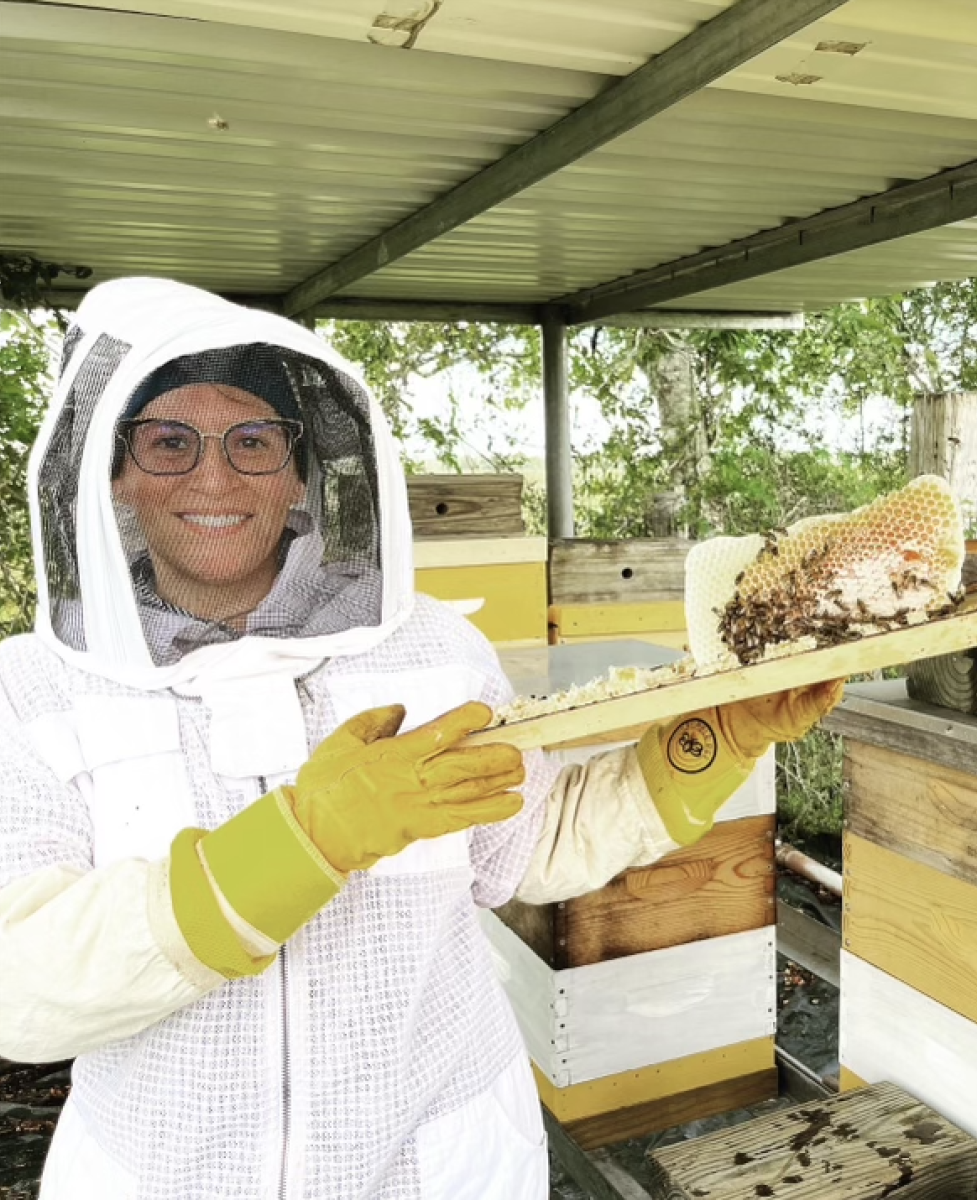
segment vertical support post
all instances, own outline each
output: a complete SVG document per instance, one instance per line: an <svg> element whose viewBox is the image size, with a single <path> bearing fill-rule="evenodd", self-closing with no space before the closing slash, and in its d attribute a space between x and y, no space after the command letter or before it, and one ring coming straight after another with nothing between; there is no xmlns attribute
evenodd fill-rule
<svg viewBox="0 0 977 1200"><path fill-rule="evenodd" d="M542 321L542 354L545 419L545 454L548 532L549 539L572 538L574 533L572 467L567 372L567 344L566 325L554 312L544 310Z"/></svg>

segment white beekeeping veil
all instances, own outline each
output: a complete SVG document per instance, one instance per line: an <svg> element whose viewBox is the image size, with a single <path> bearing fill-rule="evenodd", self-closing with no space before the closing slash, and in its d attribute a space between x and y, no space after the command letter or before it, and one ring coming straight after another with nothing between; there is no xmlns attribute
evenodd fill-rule
<svg viewBox="0 0 977 1200"><path fill-rule="evenodd" d="M98 286L86 297L66 338L60 382L31 459L30 478L34 546L39 588L37 632L69 662L124 683L151 689L286 674L293 677L326 657L360 652L380 642L408 617L413 601L411 534L404 480L386 420L356 373L311 332L280 317L239 307L193 287L155 279L126 279ZM261 537L274 560L272 589L253 609L232 618L201 611L193 590L181 591L188 554L195 573L219 577L247 539ZM227 473L233 501L193 492L207 471ZM253 499L272 495L270 518ZM198 452L198 465L178 477ZM274 457L290 455L283 469ZM130 496L133 479L142 490Z"/></svg>

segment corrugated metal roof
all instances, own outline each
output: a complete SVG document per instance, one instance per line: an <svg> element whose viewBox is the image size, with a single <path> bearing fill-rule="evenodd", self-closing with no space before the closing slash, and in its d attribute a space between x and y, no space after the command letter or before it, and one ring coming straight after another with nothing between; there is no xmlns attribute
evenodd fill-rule
<svg viewBox="0 0 977 1200"><path fill-rule="evenodd" d="M281 293L478 172L729 6L714 0L619 0L598 4L554 0L413 2L346 0L243 4L229 0L156 0L115 13L100 5L2 4L0 248L31 251L43 259L92 265L98 279L138 272L172 275L222 292ZM977 7L972 0L850 0L843 7L631 132L345 290L361 297L543 302L977 159ZM676 301L679 308L790 309L977 272L977 222L969 221ZM405 36L377 18L420 16L433 10L410 51L370 43Z"/></svg>

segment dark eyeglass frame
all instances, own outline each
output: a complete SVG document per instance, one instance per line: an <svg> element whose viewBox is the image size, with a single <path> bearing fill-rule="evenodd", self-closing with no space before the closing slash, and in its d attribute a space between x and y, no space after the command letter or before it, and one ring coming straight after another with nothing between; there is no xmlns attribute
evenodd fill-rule
<svg viewBox="0 0 977 1200"><path fill-rule="evenodd" d="M247 476L268 476L277 474L286 468L293 457L296 445L304 434L304 422L285 418L248 420L231 425L220 434L206 434L187 422L162 418L136 418L122 423L116 431L115 437L123 443L134 464L145 473L157 477L176 477L189 474L200 464L208 438L219 441L226 461L237 473ZM193 432L197 438L197 450L193 463L184 470L164 471L149 470L139 461L133 446L132 435L138 428L149 425L164 425ZM226 439L236 430L255 427L264 428L270 426L283 429L287 435L287 446L284 459L275 469L263 471L244 471L234 463L229 452Z"/></svg>

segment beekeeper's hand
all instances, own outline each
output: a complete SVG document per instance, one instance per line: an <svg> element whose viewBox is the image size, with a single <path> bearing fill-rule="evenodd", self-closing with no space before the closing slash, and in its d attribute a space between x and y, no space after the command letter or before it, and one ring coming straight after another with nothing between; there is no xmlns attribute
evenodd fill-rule
<svg viewBox="0 0 977 1200"><path fill-rule="evenodd" d="M521 796L508 790L521 784L525 776L521 752L503 743L464 748L458 745L468 734L486 726L493 715L487 705L471 701L408 733L396 737L406 711L399 704L370 710L350 719L323 742L300 771L294 788L282 788L301 827L331 864L343 872L367 869L382 857L394 855L416 840L430 838L511 817L523 806Z"/></svg>
<svg viewBox="0 0 977 1200"><path fill-rule="evenodd" d="M348 871L366 869L382 857L395 854L413 842L513 816L522 807L522 797L510 791L525 779L521 753L506 744L461 747L465 735L489 724L491 709L472 701L406 734L396 736L405 715L401 705L369 710L349 720L324 740L300 771L294 786L275 789L211 832L186 828L174 840L170 862L170 887L174 913L182 934L198 959L229 978L259 973L273 960L275 950L342 891Z"/></svg>
<svg viewBox="0 0 977 1200"><path fill-rule="evenodd" d="M692 844L710 830L718 810L751 773L757 761L773 743L799 739L841 701L845 681L837 680L707 709L670 722L650 726L637 745L638 760L650 794L670 837L681 845Z"/></svg>

